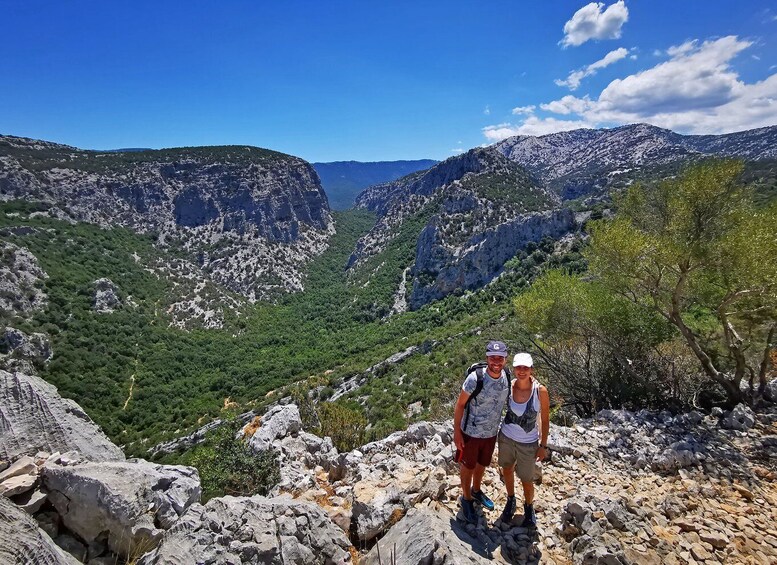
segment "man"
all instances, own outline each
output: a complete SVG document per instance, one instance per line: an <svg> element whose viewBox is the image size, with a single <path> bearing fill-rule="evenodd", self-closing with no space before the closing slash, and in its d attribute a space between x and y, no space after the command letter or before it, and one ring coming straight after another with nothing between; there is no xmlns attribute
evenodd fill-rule
<svg viewBox="0 0 777 565"><path fill-rule="evenodd" d="M455 406L454 419L454 441L460 462L460 475L463 496L461 502L464 519L469 522L477 523L477 516L473 502L478 502L488 509L494 509L494 502L481 490L481 482L486 468L491 462L501 419L502 411L509 393L509 374L504 368L508 350L502 341L490 341L486 348L486 367L477 368L468 374L462 386L462 390Z"/></svg>
<svg viewBox="0 0 777 565"><path fill-rule="evenodd" d="M549 395L546 388L533 378L533 359L529 353L517 353L513 359L514 375L511 394L507 404L507 412L498 437L499 452L498 463L502 469L508 497L501 519L504 524L512 520L516 507L514 479L517 473L522 485L524 496L524 512L523 527L536 527L536 519L533 506L534 494L534 486L533 481L535 461L541 461L546 457L547 441L549 430Z"/></svg>

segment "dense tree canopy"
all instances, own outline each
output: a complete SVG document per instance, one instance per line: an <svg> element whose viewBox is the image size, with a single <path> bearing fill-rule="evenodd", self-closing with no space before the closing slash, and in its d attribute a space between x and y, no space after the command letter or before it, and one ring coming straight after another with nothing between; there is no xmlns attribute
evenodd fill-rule
<svg viewBox="0 0 777 565"><path fill-rule="evenodd" d="M735 161L708 161L691 166L680 176L651 187L640 184L631 187L618 203L618 213L615 218L591 223L591 240L587 255L591 272L604 287L640 307L657 313L677 328L707 376L723 387L731 402L743 400L740 384L745 377L759 382L763 391L769 363L768 353L774 336L777 307L777 205L755 208L751 191L738 182L743 165Z"/></svg>

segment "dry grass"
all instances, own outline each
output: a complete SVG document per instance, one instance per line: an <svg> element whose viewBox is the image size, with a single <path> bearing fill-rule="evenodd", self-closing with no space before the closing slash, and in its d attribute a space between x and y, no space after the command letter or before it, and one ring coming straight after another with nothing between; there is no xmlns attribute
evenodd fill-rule
<svg viewBox="0 0 777 565"><path fill-rule="evenodd" d="M261 426L260 420L260 416L255 416L251 421L246 427L244 431L244 438L252 437Z"/></svg>

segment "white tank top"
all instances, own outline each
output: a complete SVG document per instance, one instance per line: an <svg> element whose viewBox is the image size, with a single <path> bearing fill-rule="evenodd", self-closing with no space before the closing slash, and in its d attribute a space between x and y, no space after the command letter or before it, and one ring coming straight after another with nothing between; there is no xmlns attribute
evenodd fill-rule
<svg viewBox="0 0 777 565"><path fill-rule="evenodd" d="M540 385L538 381L533 380L531 393L526 402L518 403L514 401L512 391L509 397L507 414L501 428L502 433L509 438L520 443L532 443L539 440L539 420L540 406L538 390Z"/></svg>

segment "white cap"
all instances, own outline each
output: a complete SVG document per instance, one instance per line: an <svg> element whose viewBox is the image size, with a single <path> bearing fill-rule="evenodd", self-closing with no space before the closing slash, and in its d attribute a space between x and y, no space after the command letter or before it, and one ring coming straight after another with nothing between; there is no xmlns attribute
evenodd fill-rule
<svg viewBox="0 0 777 565"><path fill-rule="evenodd" d="M528 367L533 367L533 360L531 355L527 353L517 353L513 359L513 367L523 366Z"/></svg>

